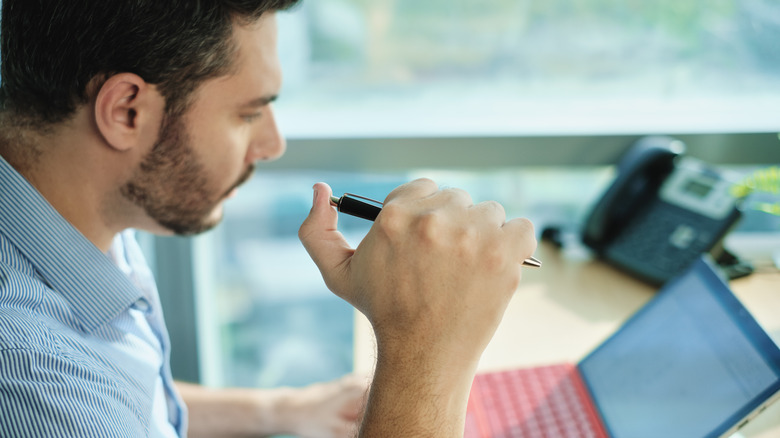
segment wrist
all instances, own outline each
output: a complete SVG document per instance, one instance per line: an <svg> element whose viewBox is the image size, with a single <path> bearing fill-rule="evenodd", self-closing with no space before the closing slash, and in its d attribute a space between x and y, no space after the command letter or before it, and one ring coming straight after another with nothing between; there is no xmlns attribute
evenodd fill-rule
<svg viewBox="0 0 780 438"><path fill-rule="evenodd" d="M484 347L482 343L471 340L464 340L450 333L437 333L425 327L415 327L398 334L390 334L388 330L375 330L378 363L391 365L395 367L406 367L410 369L424 371L431 377L436 376L436 380L442 380L444 384L459 380L474 373L481 357Z"/></svg>
<svg viewBox="0 0 780 438"><path fill-rule="evenodd" d="M288 388L278 388L258 391L254 391L253 406L255 422L252 435L263 436L281 434L291 434L295 433L295 429L296 419L294 415L296 411L293 394L294 389Z"/></svg>

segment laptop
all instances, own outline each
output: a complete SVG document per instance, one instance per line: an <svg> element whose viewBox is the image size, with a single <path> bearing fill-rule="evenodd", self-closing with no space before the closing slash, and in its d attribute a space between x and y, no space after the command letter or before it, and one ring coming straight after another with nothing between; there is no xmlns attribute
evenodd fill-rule
<svg viewBox="0 0 780 438"><path fill-rule="evenodd" d="M539 437L689 438L730 436L780 396L780 350L732 293L708 258L701 258L684 273L664 286L655 297L624 323L620 329L576 364L560 364L479 374L475 377L468 404L465 434L466 438Z"/></svg>

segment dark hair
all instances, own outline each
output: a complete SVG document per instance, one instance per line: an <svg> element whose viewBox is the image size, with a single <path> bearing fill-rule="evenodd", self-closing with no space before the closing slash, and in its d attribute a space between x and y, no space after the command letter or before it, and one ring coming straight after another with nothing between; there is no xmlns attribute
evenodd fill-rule
<svg viewBox="0 0 780 438"><path fill-rule="evenodd" d="M176 114L186 110L189 95L205 80L229 74L233 64L235 47L232 37L233 23L247 24L257 20L264 12L287 9L296 4L297 0L2 0L1 63L0 109L7 114L38 126L44 126L63 121L70 117L78 105L87 102L89 85L96 77L99 85L113 74L128 72L136 74L157 87L166 100L166 113Z"/></svg>

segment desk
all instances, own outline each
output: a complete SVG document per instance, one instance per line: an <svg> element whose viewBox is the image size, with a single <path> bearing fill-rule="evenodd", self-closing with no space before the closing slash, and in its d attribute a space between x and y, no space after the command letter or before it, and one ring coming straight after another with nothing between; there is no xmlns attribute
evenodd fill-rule
<svg viewBox="0 0 780 438"><path fill-rule="evenodd" d="M547 243L541 243L535 255L545 263L541 269L525 269L520 287L511 301L494 337L483 354L479 367L479 371L490 371L568 361L575 363L612 333L631 315L652 297L656 289L583 254L561 252ZM731 282L732 289L768 333L777 340L780 336L780 272L756 274ZM362 315L356 316L355 345L355 371L370 372L373 368L375 357L375 345L370 325ZM740 432L746 438L763 438L780 437L780 402L776 402Z"/></svg>

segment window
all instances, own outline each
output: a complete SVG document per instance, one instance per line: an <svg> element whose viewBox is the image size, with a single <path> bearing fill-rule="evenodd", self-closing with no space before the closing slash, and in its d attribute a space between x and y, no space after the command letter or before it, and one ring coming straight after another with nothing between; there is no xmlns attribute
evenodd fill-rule
<svg viewBox="0 0 780 438"><path fill-rule="evenodd" d="M283 131L293 138L458 136L760 132L777 131L780 110L780 4L772 0L541 0L316 0L280 17L280 42L286 85L278 107Z"/></svg>

